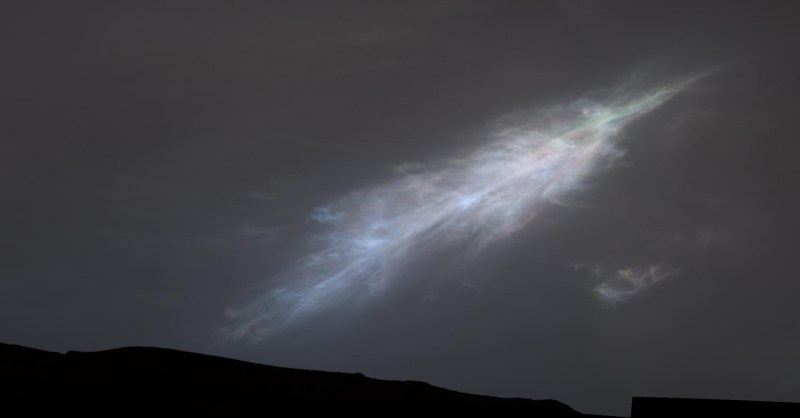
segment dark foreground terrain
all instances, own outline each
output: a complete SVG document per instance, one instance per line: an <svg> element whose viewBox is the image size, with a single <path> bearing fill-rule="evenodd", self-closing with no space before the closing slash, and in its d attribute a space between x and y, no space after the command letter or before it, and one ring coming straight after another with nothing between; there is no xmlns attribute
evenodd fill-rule
<svg viewBox="0 0 800 418"><path fill-rule="evenodd" d="M27 415L40 412L63 414L67 412L115 414L176 414L240 416L245 415L274 415L288 407L297 412L313 409L382 413L397 411L425 411L435 407L453 411L518 412L530 416L581 416L578 412L559 402L552 400L507 399L461 393L413 381L386 381L353 374L313 371L276 367L212 356L166 349L134 347L97 352L70 352L62 354L0 343L0 414L11 411Z"/></svg>
<svg viewBox="0 0 800 418"><path fill-rule="evenodd" d="M542 417L585 416L558 401L499 398L461 393L413 381L386 381L353 374L302 370L256 364L219 357L166 349L134 347L97 352L70 352L63 354L0 343L0 414L29 415L36 413L99 413L111 415L174 414L242 416L247 415L270 415L318 410L342 412L364 412L382 414L388 412L428 412L432 411L494 413ZM714 416L737 412L752 416L800 416L800 404L655 398L633 398L633 418L661 416Z"/></svg>

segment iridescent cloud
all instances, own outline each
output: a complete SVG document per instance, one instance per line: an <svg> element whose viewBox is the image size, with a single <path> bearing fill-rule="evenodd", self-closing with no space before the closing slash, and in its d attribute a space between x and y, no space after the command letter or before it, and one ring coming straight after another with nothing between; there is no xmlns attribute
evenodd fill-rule
<svg viewBox="0 0 800 418"><path fill-rule="evenodd" d="M604 163L621 154L616 145L621 129L659 106L706 74L701 74L646 90L623 89L604 104L582 102L553 110L517 126L507 127L467 155L436 164L420 165L404 163L395 180L381 186L356 192L311 212L310 219L318 225L304 256L289 264L284 275L271 281L277 284L243 309L230 310L229 315L235 325L226 331L226 339L265 336L338 305L359 303L390 290L394 284L405 279L403 272L416 261L438 251L450 249L473 256L491 244L515 233L532 221L543 203L556 202L577 189L585 178ZM658 271L647 270L644 275L658 281ZM622 273L620 280L627 280L628 275Z"/></svg>

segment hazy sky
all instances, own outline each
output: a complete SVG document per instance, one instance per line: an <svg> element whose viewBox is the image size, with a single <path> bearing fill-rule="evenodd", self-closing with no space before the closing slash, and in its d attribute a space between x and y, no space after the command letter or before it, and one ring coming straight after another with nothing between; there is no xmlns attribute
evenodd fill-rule
<svg viewBox="0 0 800 418"><path fill-rule="evenodd" d="M800 207L796 125L800 87L800 35L796 2L678 1L426 1L212 2L4 2L0 11L0 200L0 341L53 350L97 350L129 345L152 345L204 352L277 365L364 373L377 378L422 380L452 389L491 395L558 399L583 412L627 415L631 396L713 397L800 402L800 271L796 259ZM401 252L387 251L377 270L391 285L374 292L326 293L325 306L277 331L220 340L246 309L295 309L275 300L276 288L308 295L318 283L299 265L314 257L358 250L329 238L356 237L376 219L394 241L410 227L396 216L433 219L416 209L424 200L497 182L481 175L486 158L519 132L548 139L553 133L614 140L567 192L554 196L515 182L504 197L528 196L513 219L495 193L482 196L481 216L458 217L439 211L429 228L446 228L432 248L413 241ZM610 131L582 130L581 118L616 109L625 93L642 93L710 69L719 71L682 89L665 103ZM561 152L538 140L521 143L543 161ZM491 160L503 174L513 160Z"/></svg>

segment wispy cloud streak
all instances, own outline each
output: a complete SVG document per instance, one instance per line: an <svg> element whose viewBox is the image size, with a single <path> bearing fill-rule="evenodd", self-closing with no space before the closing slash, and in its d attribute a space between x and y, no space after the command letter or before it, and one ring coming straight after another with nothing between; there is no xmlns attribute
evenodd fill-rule
<svg viewBox="0 0 800 418"><path fill-rule="evenodd" d="M641 292L662 280L677 273L677 270L670 270L658 265L652 265L648 266L640 266L630 267L618 270L611 276L595 287L595 291L600 299L611 304L627 301Z"/></svg>
<svg viewBox="0 0 800 418"><path fill-rule="evenodd" d="M454 248L471 255L518 231L535 218L543 202L555 202L580 186L583 180L604 162L620 154L615 144L622 129L631 122L653 110L704 75L681 79L650 90L623 89L604 104L582 102L554 110L523 124L506 128L466 156L435 165L413 166L420 170L398 170L396 179L382 186L353 193L327 206L314 209L309 217L320 229L311 239L306 254L293 262L272 289L244 308L228 312L235 325L226 331L226 339L266 336L294 323L336 306L361 302L385 291L394 283L403 280L402 271L421 257L443 249Z"/></svg>

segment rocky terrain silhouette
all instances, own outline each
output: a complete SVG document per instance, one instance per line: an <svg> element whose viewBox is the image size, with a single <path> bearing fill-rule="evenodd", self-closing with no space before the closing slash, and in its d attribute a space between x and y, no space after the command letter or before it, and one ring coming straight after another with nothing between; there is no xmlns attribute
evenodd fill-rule
<svg viewBox="0 0 800 418"><path fill-rule="evenodd" d="M18 415L84 413L118 415L160 414L165 415L248 416L292 412L322 411L375 413L444 411L459 413L498 413L539 417L597 416L582 414L559 401L493 397L463 393L437 387L418 381L390 381L371 378L359 373L355 374L305 370L271 366L214 356L161 348L131 347L95 352L70 351L64 354L0 343L0 414ZM631 417L717 416L736 415L768 417L800 417L800 404L773 402L635 397L632 401Z"/></svg>

